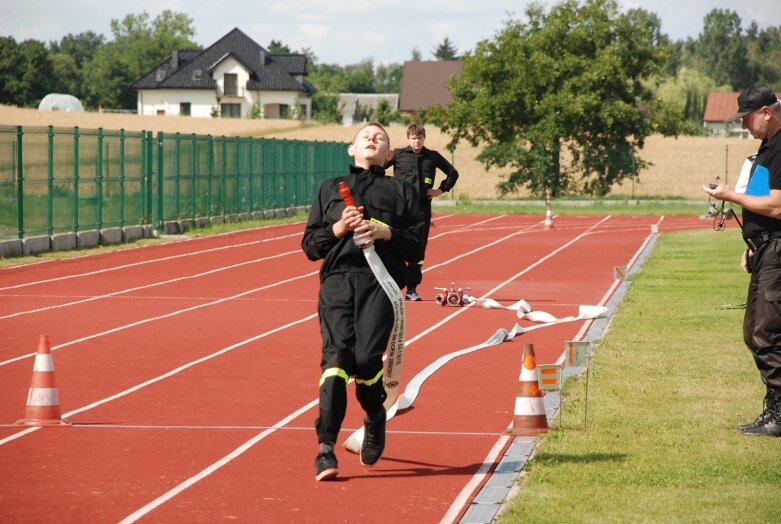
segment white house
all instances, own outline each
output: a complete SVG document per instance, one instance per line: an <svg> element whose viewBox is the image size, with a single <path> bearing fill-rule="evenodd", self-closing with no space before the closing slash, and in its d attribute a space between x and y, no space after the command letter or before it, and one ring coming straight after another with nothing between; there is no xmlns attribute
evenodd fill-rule
<svg viewBox="0 0 781 524"><path fill-rule="evenodd" d="M203 50L173 50L171 56L133 83L131 87L138 91L138 115L187 115L197 117L250 118L278 118L283 117L311 119L312 96L316 89L306 81L306 55L300 54L272 55L236 27L211 46Z"/></svg>

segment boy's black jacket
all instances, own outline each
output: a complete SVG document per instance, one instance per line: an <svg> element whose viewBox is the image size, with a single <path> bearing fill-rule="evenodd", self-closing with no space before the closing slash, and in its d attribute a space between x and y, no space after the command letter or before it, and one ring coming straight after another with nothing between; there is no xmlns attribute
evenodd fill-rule
<svg viewBox="0 0 781 524"><path fill-rule="evenodd" d="M371 272L360 248L356 246L350 233L338 240L333 233L333 226L340 218L345 205L339 191L339 182L343 180L350 187L355 204L365 208L364 216L390 226L392 233L391 241L378 241L374 243L376 251L390 274L400 287L404 287L404 262L417 263L421 258L421 242L423 218L416 192L412 185L399 179L386 176L383 167L373 166L368 170L351 166L349 176L333 178L323 182L311 207L301 246L309 259L314 261L324 259L320 272L321 281L331 273L351 271Z"/></svg>

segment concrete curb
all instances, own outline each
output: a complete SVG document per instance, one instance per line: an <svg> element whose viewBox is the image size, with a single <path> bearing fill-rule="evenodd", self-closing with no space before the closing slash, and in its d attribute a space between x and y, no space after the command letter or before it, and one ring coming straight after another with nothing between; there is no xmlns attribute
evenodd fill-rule
<svg viewBox="0 0 781 524"><path fill-rule="evenodd" d="M283 208L210 217L204 217L167 221L163 223L161 233L153 225L136 225L75 232L58 233L51 235L32 236L21 239L0 240L0 258L8 258L94 247L101 245L113 245L123 243L130 243L143 238L152 238L162 235L181 235L192 229L214 224L293 217L297 212L308 212L310 206L298 206Z"/></svg>

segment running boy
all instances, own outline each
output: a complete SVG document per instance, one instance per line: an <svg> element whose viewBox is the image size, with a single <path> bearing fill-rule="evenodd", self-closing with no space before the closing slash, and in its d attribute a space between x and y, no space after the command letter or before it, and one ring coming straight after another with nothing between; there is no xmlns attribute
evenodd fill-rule
<svg viewBox="0 0 781 524"><path fill-rule="evenodd" d="M430 229L432 216L432 199L437 197L453 188L459 176L457 170L438 152L425 147L426 130L423 125L413 123L407 128L408 146L394 151L392 159L386 163L386 167L394 166L394 176L410 182L416 188L418 201L424 216L423 250L419 260L407 265L407 285L406 300L419 301L423 298L417 293L417 287L422 281L422 266L424 262L425 251ZM438 188L434 188L435 177L437 168L445 174L446 178L440 183Z"/></svg>
<svg viewBox="0 0 781 524"><path fill-rule="evenodd" d="M377 123L370 122L360 129L348 150L355 162L348 175L324 181L312 205L302 241L302 248L311 261L322 260L318 308L322 341L321 376L319 390L319 415L315 422L319 448L315 461L316 480L331 479L338 475L338 463L333 449L346 413L347 399L346 386L350 377L355 377L357 399L365 412L365 435L360 454L361 463L369 467L378 461L384 449L386 413L383 403L387 396L383 384L383 355L393 328L394 312L390 300L370 269L359 245L374 244L376 252L399 287L404 287L405 261L416 262L421 256L421 239L423 220L413 186L399 179L385 176L383 165L390 159L391 151L387 131ZM350 188L356 206L346 205L339 190L341 180Z"/></svg>

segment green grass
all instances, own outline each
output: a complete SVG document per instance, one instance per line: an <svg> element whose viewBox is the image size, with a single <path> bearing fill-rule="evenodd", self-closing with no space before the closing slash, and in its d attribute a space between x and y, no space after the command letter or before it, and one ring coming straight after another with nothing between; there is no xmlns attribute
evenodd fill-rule
<svg viewBox="0 0 781 524"><path fill-rule="evenodd" d="M532 522L749 522L763 523L778 522L778 503L781 490L781 439L741 436L734 426L753 419L761 410L764 387L741 335L743 310L728 307L743 304L748 277L738 266L742 246L733 236L707 230L664 234L643 269L632 280L631 285L607 333L597 345L590 364L587 421L584 426L585 374L566 383L562 428L555 418L550 432L542 438L520 481L521 488L497 521L501 523Z"/></svg>

